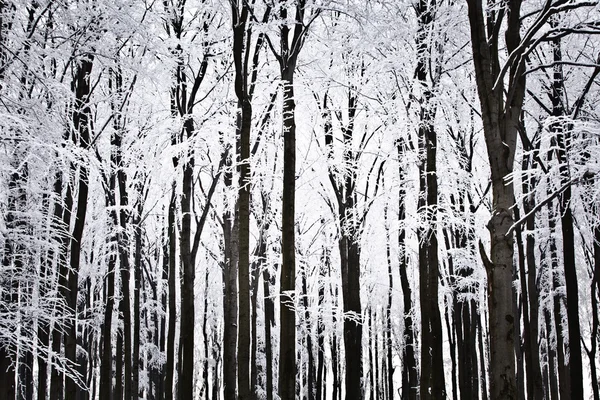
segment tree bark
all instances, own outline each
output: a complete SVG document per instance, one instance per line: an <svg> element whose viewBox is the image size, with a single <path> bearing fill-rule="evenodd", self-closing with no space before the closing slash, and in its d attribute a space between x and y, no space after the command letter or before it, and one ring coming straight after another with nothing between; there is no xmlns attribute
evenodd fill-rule
<svg viewBox="0 0 600 400"><path fill-rule="evenodd" d="M416 400L418 396L418 373L415 353L414 330L412 314L413 313L412 292L408 279L407 271L408 265L406 238L406 230L405 226L406 222L406 193L403 184L399 185L398 202L400 228L398 232L399 262L399 272L402 291L404 311L403 326L403 337L404 335L402 358L402 398L409 400ZM403 159L405 152L405 145L403 139L399 139L397 143L397 152L399 161ZM405 174L404 169L400 163L398 168L400 182L404 182Z"/></svg>
<svg viewBox="0 0 600 400"><path fill-rule="evenodd" d="M166 351L165 380L165 399L175 399L174 393L175 361L175 340L176 318L176 275L177 263L176 259L177 227L175 219L176 217L176 186L173 184L169 203L167 228L168 232L168 262L169 266L168 275L168 327Z"/></svg>
<svg viewBox="0 0 600 400"><path fill-rule="evenodd" d="M493 210L488 226L491 242L491 253L489 259L481 242L480 248L486 269L488 281L489 328L490 336L490 395L492 400L513 399L517 397L515 360L514 353L515 339L514 335L515 323L512 289L513 257L513 237L508 232L514 222L511 210L513 203L514 193L512 181L507 180L513 170L517 131L523 103L525 87L524 65L520 59L509 64L510 78L507 89L503 84L495 82L501 73L498 48L498 38L503 17L507 13L507 22L505 30L506 43L508 52L518 54L523 51L520 47L521 42L520 31L521 19L520 14L521 0L512 0L497 11L492 10L484 14L481 0L468 0L471 39L477 89L480 100L484 134L491 170ZM505 89L509 94L505 100L504 96Z"/></svg>
<svg viewBox="0 0 600 400"><path fill-rule="evenodd" d="M81 254L81 249L87 209L88 193L88 169L84 161L77 169L77 197L75 221L73 225L69 247L70 253L67 283L68 292L66 297L67 305L74 314L72 319L67 320L64 338L65 356L70 362L77 364L77 308L78 282ZM92 55L88 55L79 63L74 80L75 102L72 118L74 127L77 133L76 138L80 147L86 149L90 142L91 116L91 109L89 103L89 97L91 93L90 78L94 59ZM76 400L77 393L81 388L70 375L65 375L65 400Z"/></svg>
<svg viewBox="0 0 600 400"><path fill-rule="evenodd" d="M559 203L561 215L561 227L562 235L564 271L566 291L566 301L568 332L570 388L569 392L572 400L583 400L583 374L581 340L581 330L579 320L579 294L575 254L574 225L571 204L571 186L567 185L566 189L559 195ZM561 62L562 58L561 43L560 38L552 41L553 49L553 59L555 63L551 87L552 113L554 117L564 117L565 111L563 104L564 88L564 80ZM569 135L569 128L557 123L550 128L555 132L557 145L556 154L559 163L560 181L561 185L568 184L570 177L567 154L567 144L570 140Z"/></svg>

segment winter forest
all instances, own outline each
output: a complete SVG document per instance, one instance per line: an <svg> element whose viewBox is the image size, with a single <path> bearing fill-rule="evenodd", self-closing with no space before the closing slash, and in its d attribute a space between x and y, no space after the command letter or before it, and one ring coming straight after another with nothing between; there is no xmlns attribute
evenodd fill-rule
<svg viewBox="0 0 600 400"><path fill-rule="evenodd" d="M1 400L220 400L463 399L600 400L600 4L594 0L0 0L0 394Z"/></svg>

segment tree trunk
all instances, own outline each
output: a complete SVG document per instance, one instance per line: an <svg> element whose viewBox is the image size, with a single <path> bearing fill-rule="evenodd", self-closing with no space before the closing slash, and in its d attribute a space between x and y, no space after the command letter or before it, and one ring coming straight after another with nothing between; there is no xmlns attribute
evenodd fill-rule
<svg viewBox="0 0 600 400"><path fill-rule="evenodd" d="M556 345L556 360L558 372L559 384L559 394L561 399L566 397L570 392L570 378L569 371L570 367L569 362L565 356L565 348L563 327L562 320L561 303L562 297L560 288L563 284L562 280L558 272L558 250L555 237L556 233L556 218L553 204L550 204L548 210L549 215L548 220L550 231L550 236L549 243L551 266L549 273L549 281L552 286L552 295L553 315Z"/></svg>
<svg viewBox="0 0 600 400"><path fill-rule="evenodd" d="M188 157L183 166L183 174L181 204L182 222L179 238L181 267L182 271L181 294L180 351L182 355L178 385L178 398L182 400L193 398L194 355L195 317L194 294L195 270L195 258L192 252L192 240L191 221L192 213L194 169L195 165L193 151L190 147L188 151ZM192 119L187 119L183 125L189 141L194 130Z"/></svg>
<svg viewBox="0 0 600 400"><path fill-rule="evenodd" d="M176 257L177 227L175 218L176 212L176 186L173 184L170 201L169 203L167 228L168 232L168 262L169 266L168 275L168 325L165 372L165 399L175 399L174 393L175 357L175 340L176 318L176 279L177 261Z"/></svg>
<svg viewBox="0 0 600 400"><path fill-rule="evenodd" d="M385 333L385 343L384 348L386 352L387 366L387 381L385 382L386 388L388 394L387 398L392 399L394 394L393 377L394 368L392 363L393 361L392 347L393 349L392 334L392 310L393 290L394 288L393 281L391 247L389 223L388 206L386 202L384 210L386 237L386 255L388 279L388 295L385 318L386 322Z"/></svg>
<svg viewBox="0 0 600 400"><path fill-rule="evenodd" d="M316 400L323 400L326 396L326 388L324 378L327 372L325 369L324 344L325 324L323 320L324 316L323 309L323 305L325 293L326 272L330 269L330 250L324 246L322 250L321 263L319 267L318 306L317 335L318 335L317 344L318 350L317 365L316 388Z"/></svg>
<svg viewBox="0 0 600 400"><path fill-rule="evenodd" d="M78 168L77 175L77 186L78 190L75 219L71 236L69 248L70 250L69 269L67 273L67 305L72 312L76 314L77 308L78 282L83 234L86 216L88 196L88 170L87 165L84 161ZM85 149L89 145L90 139L91 109L88 102L91 90L89 81L93 64L93 56L89 55L84 59L82 59L77 69L74 80L75 94L75 109L73 113L73 125L77 132L77 138L79 146ZM77 317L75 314L72 319L67 320L64 338L65 354L66 359L73 363L77 364ZM76 400L79 385L68 375L65 378L65 400Z"/></svg>
<svg viewBox="0 0 600 400"><path fill-rule="evenodd" d="M138 202L134 224L135 234L134 280L134 298L133 311L134 315L133 332L132 372L132 399L137 400L142 397L139 389L140 373L140 308L140 293L142 278L142 264L143 242L141 221L143 209L143 202L142 197L143 195L140 190L139 194L140 198Z"/></svg>
<svg viewBox="0 0 600 400"><path fill-rule="evenodd" d="M237 337L238 303L237 264L238 252L237 229L234 218L235 210L232 215L231 210L226 210L223 219L223 238L224 258L222 266L223 274L223 299L224 321L223 344L223 374L224 398L228 400L237 398L236 392L237 374ZM230 170L232 163L231 159L227 159L228 167L224 175L224 183L226 188L231 188L233 184L233 176Z"/></svg>
<svg viewBox="0 0 600 400"><path fill-rule="evenodd" d="M570 398L574 400L583 400L583 373L581 345L581 333L579 319L579 294L575 254L574 225L571 204L571 184L559 195L559 201L561 216L561 227L562 235L564 271L566 291L566 305L568 328L568 332L570 388ZM564 79L562 69L562 56L560 38L552 41L553 47L554 72L551 86L552 116L557 117L564 116L565 110L563 106L564 86ZM560 180L561 187L570 181L570 175L567 154L567 144L570 140L568 127L563 127L559 122L550 127L556 135L556 142L557 146L556 153L559 164Z"/></svg>
<svg viewBox="0 0 600 400"><path fill-rule="evenodd" d="M203 385L202 390L204 393L204 400L210 400L210 396L211 392L210 388L209 371L210 367L209 358L209 345L210 341L208 331L208 307L209 303L208 299L209 283L209 275L210 269L206 268L204 279L203 319L202 330L203 337L204 343L204 353L203 374ZM214 384L216 382L211 382Z"/></svg>
<svg viewBox="0 0 600 400"><path fill-rule="evenodd" d="M428 82L431 61L429 57L429 41L427 33L433 23L435 4L420 0L417 7L419 26L417 38L418 57L416 71L416 77L422 89L419 114L419 149L425 156L419 168L420 180L419 211L427 215L426 225L418 230L419 242L420 301L421 311L421 367L420 398L424 400L444 398L446 394L444 376L442 342L442 325L438 302L439 275L437 229L437 202L438 192L436 166L437 137L433 124L435 113L435 106L431 104L432 90ZM429 77L433 82L434 76Z"/></svg>
<svg viewBox="0 0 600 400"><path fill-rule="evenodd" d="M270 296L270 287L274 286L275 282L274 275L271 275L267 267L263 271L263 292L265 316L265 346L266 368L266 394L267 400L273 400L273 361L272 338L272 327L274 327L275 321L274 301Z"/></svg>
<svg viewBox="0 0 600 400"><path fill-rule="evenodd" d="M281 72L283 83L283 108L284 156L282 222L282 254L283 260L281 269L280 292L280 345L279 394L282 400L295 400L296 366L295 362L296 346L296 323L294 307L295 298L294 294L295 288L296 263L295 258L295 213L296 135L294 85L293 81L295 65L282 65ZM285 39L287 42L287 31Z"/></svg>
<svg viewBox="0 0 600 400"><path fill-rule="evenodd" d="M418 396L418 373L415 354L414 330L412 314L413 314L412 293L407 275L408 261L406 246L406 228L404 228L406 219L405 189L402 184L399 187L398 199L399 203L398 206L399 212L398 216L400 227L398 234L399 260L399 272L402 291L404 311L403 326L403 333L404 339L403 343L402 364L402 387L401 398L409 400L416 400ZM399 161L403 159L405 150L405 145L403 139L399 139L397 145L397 152ZM399 166L399 176L400 182L404 182L405 174L404 170L401 164Z"/></svg>
<svg viewBox="0 0 600 400"><path fill-rule="evenodd" d="M540 364L540 355L538 342L539 332L539 300L537 282L537 265L535 255L535 237L533 233L535 229L535 222L533 218L529 218L525 224L529 233L525 238L526 258L528 271L526 275L522 272L521 280L527 281L527 285L522 285L522 291L528 295L523 297L525 310L529 309L529 314L528 318L525 322L524 331L526 332L525 345L525 350L529 369L528 374L528 398L535 400L542 400L544 394L542 384L542 376ZM526 215L533 209L535 200L533 196L526 196L523 201L523 210ZM528 193L534 188L537 183L531 178L523 182L523 192ZM532 158L529 163L535 168Z"/></svg>
<svg viewBox="0 0 600 400"><path fill-rule="evenodd" d="M508 233L514 222L511 210L513 203L514 193L512 181L508 179L513 170L513 166L518 126L524 99L525 85L524 64L519 60L510 64L508 73L512 76L506 89L503 84L494 84L501 73L498 48L498 38L504 12L508 13L505 31L507 49L509 53L519 54L521 42L520 32L521 20L520 12L521 0L512 0L500 11L492 10L488 15L484 15L481 0L468 0L469 16L474 67L478 94L480 99L482 120L491 173L493 209L492 216L487 226L490 232L491 246L490 258L486 255L484 247L480 241L480 249L487 272L490 346L490 395L492 400L511 400L517 398L515 358L514 352L515 346L514 328L515 320L512 291L513 261L513 235ZM504 98L504 91L510 92L508 97Z"/></svg>

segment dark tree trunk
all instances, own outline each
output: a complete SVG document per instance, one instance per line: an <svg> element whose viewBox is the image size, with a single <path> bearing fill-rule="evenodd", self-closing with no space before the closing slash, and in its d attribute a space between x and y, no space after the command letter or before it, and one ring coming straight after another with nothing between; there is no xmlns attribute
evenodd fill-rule
<svg viewBox="0 0 600 400"><path fill-rule="evenodd" d="M323 305L325 293L325 285L327 272L330 268L331 263L330 256L330 250L324 246L322 250L321 263L319 267L318 307L317 336L318 334L317 344L318 350L317 365L316 388L316 400L324 400L326 394L325 377L327 372L325 368L325 357L324 346L325 324L323 320L324 316L323 309Z"/></svg>
<svg viewBox="0 0 600 400"><path fill-rule="evenodd" d="M590 337L591 343L590 349L588 352L588 356L590 363L592 389L594 400L600 400L600 385L598 379L598 372L596 366L596 358L598 342L598 336L600 333L600 319L598 303L598 299L600 295L600 225L596 224L594 228L593 261L593 274L591 286L592 325Z"/></svg>
<svg viewBox="0 0 600 400"><path fill-rule="evenodd" d="M393 350L392 333L392 308L393 292L394 288L393 283L392 260L391 251L391 243L389 225L388 205L387 202L384 210L386 237L386 255L388 279L388 296L385 317L386 322L384 339L385 337L385 343L384 348L386 352L387 368L387 379L384 383L388 394L385 398L389 398L392 399L394 394L393 377L394 368L392 363L393 359L392 348Z"/></svg>
<svg viewBox="0 0 600 400"><path fill-rule="evenodd" d="M176 258L177 228L175 219L176 209L176 187L173 185L169 204L167 229L168 231L168 262L169 266L168 275L168 328L166 354L165 377L165 399L175 399L174 393L175 355L175 340L176 318L176 275L177 263Z"/></svg>
<svg viewBox="0 0 600 400"><path fill-rule="evenodd" d="M139 194L140 198L138 201L135 220L134 219L135 239L134 276L134 298L133 311L134 315L133 328L133 341L132 364L132 400L136 400L143 396L140 392L139 385L140 368L144 368L140 366L140 315L141 311L140 302L140 293L142 278L142 254L145 247L143 243L141 220L143 209L143 202L142 197L143 195L140 190Z"/></svg>
<svg viewBox="0 0 600 400"><path fill-rule="evenodd" d="M546 345L548 356L548 363L549 385L548 398L553 399L551 400L559 399L559 395L557 375L556 360L556 350L553 349L556 345L555 343L551 343L550 334L552 332L551 313L547 308L544 313L545 324L546 332Z"/></svg>
<svg viewBox="0 0 600 400"><path fill-rule="evenodd" d="M539 331L539 302L537 282L537 266L535 254L535 237L533 233L535 229L535 222L533 218L529 218L525 224L529 233L526 237L525 241L526 259L528 272L521 271L521 289L523 293L524 311L525 354L527 362L528 399L538 400L542 400L544 392L542 385L543 382L540 364L540 356L538 343ZM535 205L535 200L533 195L524 197L523 204L523 210L525 214L529 214ZM528 193L534 188L537 183L533 177L523 182L523 192ZM531 165L532 168L537 167L532 158L523 162ZM527 165L522 169L527 170Z"/></svg>
<svg viewBox="0 0 600 400"><path fill-rule="evenodd" d="M64 249L58 254L59 266L58 287L60 297L66 300L67 278L68 265L67 260L68 255L66 249L68 245L68 236L67 234L70 224L73 205L73 194L72 187L69 183L67 187L64 202L64 207L62 210L62 221L60 221L65 232L61 235L59 235L61 248ZM64 376L54 366L51 372L50 395L50 400L58 400L63 398L64 388ZM52 350L54 354L60 354L62 341L62 330L55 324L52 334ZM57 187L55 182L55 191Z"/></svg>
<svg viewBox="0 0 600 400"><path fill-rule="evenodd" d="M209 360L209 345L210 341L208 331L209 328L208 323L208 309L209 301L208 303L209 279L210 268L206 268L204 279L203 320L202 327L202 331L204 343L204 351L203 376L202 389L205 400L210 400L210 396L211 392L209 376L210 365Z"/></svg>
<svg viewBox="0 0 600 400"><path fill-rule="evenodd" d="M308 400L315 400L316 390L316 376L312 334L311 323L308 299L307 274L306 268L309 266L305 265L301 272L302 282L302 301L305 312L304 313L304 321L306 336L305 335L307 358L307 364L306 368L307 380L306 388Z"/></svg>
<svg viewBox="0 0 600 400"><path fill-rule="evenodd" d="M189 149L187 160L183 166L183 177L181 203L182 223L179 238L181 267L182 271L181 294L180 351L182 355L178 383L178 398L182 400L193 398L194 356L194 337L195 317L194 294L195 270L195 255L192 251L192 232L191 222L192 212L194 169L195 164L193 153L193 149ZM183 125L188 139L191 139L194 129L192 120L188 119Z"/></svg>
<svg viewBox="0 0 600 400"><path fill-rule="evenodd" d="M418 396L418 373L416 361L414 336L412 294L406 270L408 267L408 259L406 251L406 229L402 227L405 226L406 216L405 190L402 184L399 185L398 204L399 213L398 217L401 228L398 232L399 262L399 274L402 291L404 311L403 326L403 337L404 335L402 358L402 387L401 398L409 400L416 400ZM397 146L397 152L399 160L403 159L405 152L403 139L399 139ZM405 171L400 163L399 170L399 180L404 183L405 175Z"/></svg>
<svg viewBox="0 0 600 400"><path fill-rule="evenodd" d="M112 250L108 260L105 288L105 306L103 326L101 331L102 353L100 372L100 391L99 395L101 399L109 400L112 398L113 362L112 327L112 320L114 307L115 285L116 253ZM111 177L111 186L108 193L106 193L107 201L107 207L113 206L114 202L114 177ZM112 212L113 223L116 225L117 219L115 212ZM114 239L109 242L115 242Z"/></svg>
<svg viewBox="0 0 600 400"><path fill-rule="evenodd" d="M369 399L371 400L375 399L375 371L373 359L373 337L374 333L373 328L372 313L372 309L369 305L367 315L368 351L368 373L369 379L368 383L369 387Z"/></svg>
<svg viewBox="0 0 600 400"><path fill-rule="evenodd" d="M160 331L159 346L160 352L166 356L167 326L168 298L170 294L168 286L169 278L169 247L170 227L165 224L163 218L163 224L162 259L162 281L167 283L167 287L161 286L161 305L164 312L160 319ZM164 400L166 392L165 378L167 374L167 369L165 364L161 368L156 371L157 376L155 385L156 391L156 400Z"/></svg>
<svg viewBox="0 0 600 400"><path fill-rule="evenodd" d="M52 220L50 225L55 236L53 238L57 245L63 245L66 239L66 235L59 235L65 229L63 225L63 216L65 209L61 200L62 196L63 186L62 172L56 172L53 187L53 194L57 200L53 202ZM46 357L39 357L39 373L38 396L38 400L45 400L49 386L53 384L48 385L48 371L51 375L58 375L54 367L51 367L49 372L46 364ZM40 326L38 331L44 331L40 337L43 343L47 343L46 348L48 348L50 336L53 336L52 350L56 352L56 349L60 350L60 334L57 329L53 329L52 324L48 323ZM60 274L63 264L64 252L58 251L58 261L57 272ZM58 382L55 382L55 390ZM54 339L58 339L55 344ZM52 259L49 255L48 260ZM49 356L50 361L53 361Z"/></svg>
<svg viewBox="0 0 600 400"><path fill-rule="evenodd" d="M274 275L270 274L269 270L266 267L263 271L263 290L265 317L265 346L266 368L266 394L267 400L273 400L273 361L272 334L272 328L275 324L275 319L274 302L270 295L270 287L274 286L275 282Z"/></svg>
<svg viewBox="0 0 600 400"><path fill-rule="evenodd" d="M419 262L421 321L421 365L420 398L424 400L444 398L446 394L444 376L442 342L442 326L438 303L439 272L437 230L437 199L438 195L436 165L437 137L433 124L435 113L435 106L431 104L432 88L428 82L428 76L433 81L434 77L429 75L431 61L429 57L429 41L427 33L433 23L435 8L435 2L420 0L416 9L419 21L417 40L418 57L416 71L416 76L422 91L419 114L419 149L425 156L419 168L420 180L419 212L424 213L428 216L426 225L418 230L419 244Z"/></svg>
<svg viewBox="0 0 600 400"><path fill-rule="evenodd" d="M73 313L77 312L78 281L81 255L81 247L86 216L88 196L88 170L87 165L84 161L78 168L77 174L77 194L76 213L69 246L70 252L67 286L68 290L66 294L67 305ZM93 56L87 55L78 65L73 84L73 88L75 92L75 108L73 112L73 125L77 132L75 136L79 146L85 149L90 144L91 110L89 103L89 97L91 90L89 81L93 64ZM64 342L66 359L77 365L77 314L71 319L67 320L65 329ZM65 400L76 400L79 386L68 374L65 378Z"/></svg>
<svg viewBox="0 0 600 400"><path fill-rule="evenodd" d="M482 316L477 314L476 322L477 326L478 348L480 365L480 369L482 372L481 382L481 386L482 400L489 400L488 383L488 374L485 367L486 353L487 347L484 341L484 335L483 326L481 322Z"/></svg>
<svg viewBox="0 0 600 400"><path fill-rule="evenodd" d="M490 344L490 395L492 400L509 400L517 398L515 359L515 320L512 291L513 265L513 236L509 231L514 222L512 212L514 193L512 181L507 180L513 170L513 166L518 126L524 99L525 85L524 64L520 59L509 64L507 72L511 78L506 88L502 82L498 42L503 18L506 12L505 38L508 53L522 54L520 31L521 23L520 9L522 0L512 0L503 8L484 13L481 0L468 0L471 39L477 89L479 95L484 133L490 166L492 185L493 213L488 225L491 239L491 253L489 259L480 241L480 250L487 270ZM498 78L502 83L495 85ZM505 98L505 91L510 94Z"/></svg>
<svg viewBox="0 0 600 400"><path fill-rule="evenodd" d="M224 258L222 266L223 274L223 303L224 317L223 348L223 374L224 398L228 400L237 398L236 392L237 378L237 330L238 310L237 257L238 259L237 242L237 228L235 224L234 216L230 210L226 210L224 217L223 215ZM233 184L233 173L228 169L224 174L224 183L226 188L231 188ZM228 167L231 167L232 163L231 159L228 159Z"/></svg>
<svg viewBox="0 0 600 400"><path fill-rule="evenodd" d="M296 55L290 60L287 55L280 67L283 84L283 110L284 154L282 224L282 261L280 287L280 356L279 379L279 394L282 400L295 400L296 366L295 360L296 348L296 324L294 306L295 298L293 294L295 289L296 264L295 257L295 202L296 158L296 125L295 120L294 77ZM282 49L289 50L287 25L283 25L281 35ZM282 15L283 20L287 15L287 11L282 5Z"/></svg>
<svg viewBox="0 0 600 400"><path fill-rule="evenodd" d="M333 300L332 325L335 329L332 329L332 334L330 342L331 356L333 387L332 392L332 400L338 400L341 396L341 381L340 360L338 348L339 348L339 341L336 333L337 327L337 314L335 310L338 308L338 287L332 282L330 287L331 295ZM329 269L328 274L331 280L331 269Z"/></svg>
<svg viewBox="0 0 600 400"><path fill-rule="evenodd" d="M579 319L579 294L575 254L574 225L571 204L571 185L567 185L566 189L559 195L559 201L561 216L561 224L565 283L566 289L566 304L568 331L570 390L567 392L572 400L583 400L583 374L581 340L581 333ZM564 89L564 80L561 62L562 62L561 42L559 38L552 41L553 49L553 60L555 64L551 87L552 115L557 118L565 115L565 110L563 105ZM560 181L561 186L566 185L570 179L570 175L567 154L567 144L570 140L569 127L563 127L559 122L550 127L556 133L556 156L559 163Z"/></svg>

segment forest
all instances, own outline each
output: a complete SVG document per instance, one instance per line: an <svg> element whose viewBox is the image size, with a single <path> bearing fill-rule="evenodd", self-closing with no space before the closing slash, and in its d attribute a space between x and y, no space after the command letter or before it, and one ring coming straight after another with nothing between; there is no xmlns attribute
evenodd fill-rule
<svg viewBox="0 0 600 400"><path fill-rule="evenodd" d="M600 400L600 71L600 3L593 0L0 0L0 400L359 400L511 400Z"/></svg>

